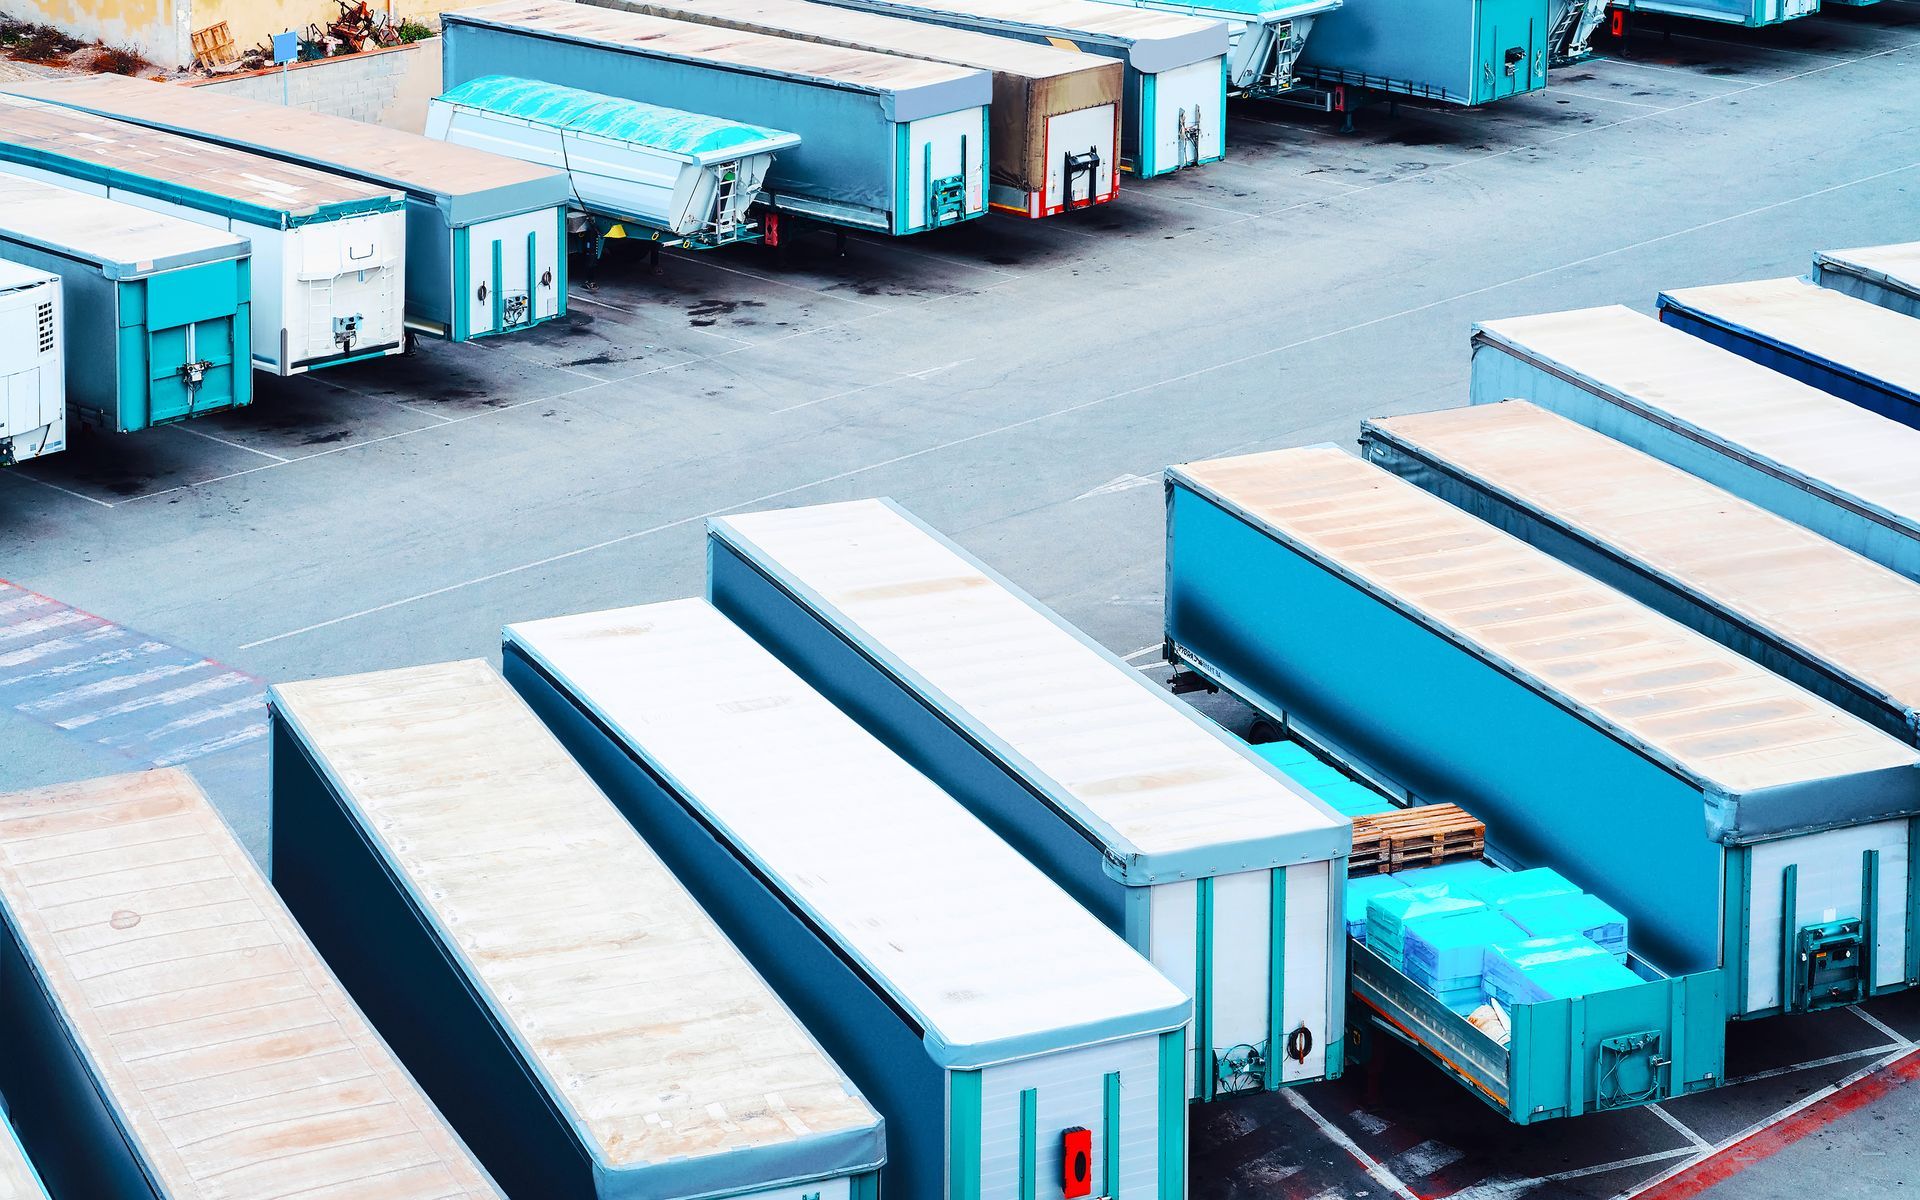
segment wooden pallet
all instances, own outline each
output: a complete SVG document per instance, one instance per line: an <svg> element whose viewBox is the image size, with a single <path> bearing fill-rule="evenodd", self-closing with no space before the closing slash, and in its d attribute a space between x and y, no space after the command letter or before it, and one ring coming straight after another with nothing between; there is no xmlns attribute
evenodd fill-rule
<svg viewBox="0 0 1920 1200"><path fill-rule="evenodd" d="M1349 875L1367 875L1483 857L1485 849L1485 825L1455 804L1424 805L1391 813L1353 817L1353 848L1349 862Z"/></svg>

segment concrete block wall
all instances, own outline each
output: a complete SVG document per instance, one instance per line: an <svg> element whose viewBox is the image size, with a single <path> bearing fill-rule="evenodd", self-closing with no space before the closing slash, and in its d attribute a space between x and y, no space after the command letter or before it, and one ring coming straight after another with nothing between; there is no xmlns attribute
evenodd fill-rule
<svg viewBox="0 0 1920 1200"><path fill-rule="evenodd" d="M424 131L427 101L438 93L441 75L440 41L436 38L392 49L289 66L284 83L286 102L292 106L418 133ZM272 69L202 82L198 86L270 103L282 103L283 83L280 70Z"/></svg>

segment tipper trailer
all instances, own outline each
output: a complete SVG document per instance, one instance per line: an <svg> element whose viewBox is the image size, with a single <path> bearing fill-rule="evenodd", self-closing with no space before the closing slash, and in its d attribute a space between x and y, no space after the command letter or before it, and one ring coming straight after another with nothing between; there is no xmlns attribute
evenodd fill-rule
<svg viewBox="0 0 1920 1200"><path fill-rule="evenodd" d="M1482 105L1546 88L1551 24L1548 0L1345 0L1339 9L1320 18L1296 68L1301 77L1322 86L1465 106Z"/></svg>
<svg viewBox="0 0 1920 1200"><path fill-rule="evenodd" d="M504 680L485 662L465 661L280 685L271 690L274 883L379 1029L510 1194L559 1200L796 1200L803 1192L832 1200L874 1200L884 1154L882 1122L759 976Z"/></svg>
<svg viewBox="0 0 1920 1200"><path fill-rule="evenodd" d="M64 357L65 403L79 423L103 432L122 434L252 403L251 249L246 238L175 217L33 179L0 174L0 256L61 277L59 322L65 342L80 351Z"/></svg>
<svg viewBox="0 0 1920 1200"><path fill-rule="evenodd" d="M703 601L688 600L508 626L505 674L883 1114L889 1148L882 1192L892 1200L985 1200L1042 1194L1178 1200L1185 1195L1187 1110L1184 1077L1191 1004L1183 993L970 814Z"/></svg>
<svg viewBox="0 0 1920 1200"><path fill-rule="evenodd" d="M1579 886L1602 889L1632 923L1648 960L1672 975L1724 970L1724 1016L1734 1020L1844 1005L1920 982L1920 937L1913 936L1920 871L1909 870L1909 850L1920 809L1920 753L1735 653L1379 468L1331 447L1272 452L1169 468L1167 632L1177 661L1341 751L1410 800L1456 803L1484 819L1498 846L1522 862L1555 868Z"/></svg>
<svg viewBox="0 0 1920 1200"><path fill-rule="evenodd" d="M61 277L49 271L7 260L12 247L0 242L0 468L64 450L66 444L65 359L65 320Z"/></svg>
<svg viewBox="0 0 1920 1200"><path fill-rule="evenodd" d="M1908 316L1920 318L1920 242L1818 252L1814 259L1812 279L1821 286L1863 299Z"/></svg>
<svg viewBox="0 0 1920 1200"><path fill-rule="evenodd" d="M1507 402L1367 421L1361 432L1364 457L1777 672L1897 738L1920 745L1920 584L1687 473L1523 400Z"/></svg>
<svg viewBox="0 0 1920 1200"><path fill-rule="evenodd" d="M1348 821L1024 593L889 501L869 500L717 518L708 525L709 598L817 689L971 810L1196 1000L1188 1089L1198 1099L1337 1076L1341 1069L1346 964L1340 910L1351 831Z"/></svg>
<svg viewBox="0 0 1920 1200"><path fill-rule="evenodd" d="M1123 69L1112 59L803 0L590 0L601 6L683 21L991 71L994 96L989 110L990 202L993 208L1036 219L1112 200L1119 186L1118 142Z"/></svg>
<svg viewBox="0 0 1920 1200"><path fill-rule="evenodd" d="M1472 402L1526 399L1690 472L1907 576L1920 579L1920 444L1920 431L1880 417L1619 305L1481 323L1472 333Z"/></svg>
<svg viewBox="0 0 1920 1200"><path fill-rule="evenodd" d="M1903 424L1920 427L1920 320L1794 277L1675 290L1658 296L1659 318L1667 324L1833 395Z"/></svg>
<svg viewBox="0 0 1920 1200"><path fill-rule="evenodd" d="M405 221L403 194L254 154L16 96L0 95L0 122L8 133L0 142L0 172L56 184L239 235L250 242L253 368L281 376L399 352L403 350Z"/></svg>
<svg viewBox="0 0 1920 1200"><path fill-rule="evenodd" d="M160 769L11 794L0 800L0 1032L0 1080L21 1138L55 1196L147 1200L210 1196L376 1195L386 1200L505 1200L359 1011L221 818L185 771Z"/></svg>
<svg viewBox="0 0 1920 1200"><path fill-rule="evenodd" d="M566 305L565 212L570 193L564 172L433 140L409 132L216 91L100 74L8 86L15 94L299 165L405 194L405 317L409 331L458 342L523 330L564 315Z"/></svg>
<svg viewBox="0 0 1920 1200"><path fill-rule="evenodd" d="M508 0L504 3L443 14L443 79L449 89L484 76L519 76L787 131L800 137L800 144L776 156L761 185L773 210L842 226L904 236L983 216L987 204L988 109L992 80L986 71L681 22L558 0Z"/></svg>

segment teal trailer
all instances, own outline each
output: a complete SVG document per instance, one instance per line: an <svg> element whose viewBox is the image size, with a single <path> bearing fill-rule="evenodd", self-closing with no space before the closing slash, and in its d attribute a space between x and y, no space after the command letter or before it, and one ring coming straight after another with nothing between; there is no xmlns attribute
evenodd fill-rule
<svg viewBox="0 0 1920 1200"><path fill-rule="evenodd" d="M1630 15L1645 13L1747 27L1772 26L1813 15L1819 11L1823 0L1612 0L1612 7ZM1841 4L1874 3L1878 0L1832 0Z"/></svg>
<svg viewBox="0 0 1920 1200"><path fill-rule="evenodd" d="M1912 464L1920 461L1920 431L1876 415L1620 305L1482 323L1473 332L1471 392L1475 404L1523 398L1579 422L1787 518L1910 578L1920 579L1920 490Z"/></svg>
<svg viewBox="0 0 1920 1200"><path fill-rule="evenodd" d="M1920 983L1920 876L1909 855L1920 813L1920 753L1726 648L1377 467L1331 447L1277 451L1169 469L1167 634L1175 658L1314 740L1338 747L1410 803L1455 803L1484 820L1497 851L1518 862L1554 868L1580 888L1603 893L1631 923L1637 948L1669 976L1724 972L1721 1014L1733 1020L1843 1006Z"/></svg>
<svg viewBox="0 0 1920 1200"><path fill-rule="evenodd" d="M1814 259L1812 278L1820 286L1862 299L1911 317L1920 318L1920 242L1819 252Z"/></svg>
<svg viewBox="0 0 1920 1200"><path fill-rule="evenodd" d="M0 174L0 257L60 276L68 353L65 362L67 404L75 420L102 432L124 433L246 405L252 401L250 290L251 258L247 239L176 218L35 180Z"/></svg>
<svg viewBox="0 0 1920 1200"><path fill-rule="evenodd" d="M442 142L400 130L211 90L101 74L10 85L14 94L326 172L383 189L399 189L406 197L405 319L410 332L458 342L524 330L562 316L566 309L566 209L572 193L564 171Z"/></svg>
<svg viewBox="0 0 1920 1200"><path fill-rule="evenodd" d="M1297 65L1300 76L1323 87L1418 99L1465 107L1482 105L1546 88L1551 26L1548 0L1346 0L1339 9L1320 17Z"/></svg>

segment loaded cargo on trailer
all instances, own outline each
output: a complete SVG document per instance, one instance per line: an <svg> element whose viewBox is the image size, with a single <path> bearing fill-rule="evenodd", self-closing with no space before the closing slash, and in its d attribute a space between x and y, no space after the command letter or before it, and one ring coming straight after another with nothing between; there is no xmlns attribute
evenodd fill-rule
<svg viewBox="0 0 1920 1200"><path fill-rule="evenodd" d="M708 528L709 597L719 609L1012 844L1196 1000L1189 1094L1199 1099L1338 1076L1342 1065L1345 960L1340 911L1350 824L1027 595L889 501L868 500L713 519Z"/></svg>
<svg viewBox="0 0 1920 1200"><path fill-rule="evenodd" d="M687 600L508 626L503 654L507 676L886 1118L888 1157L882 1192L893 1200L983 1200L1040 1193L1178 1200L1185 1195L1187 997L951 798L871 736L704 601Z"/></svg>

